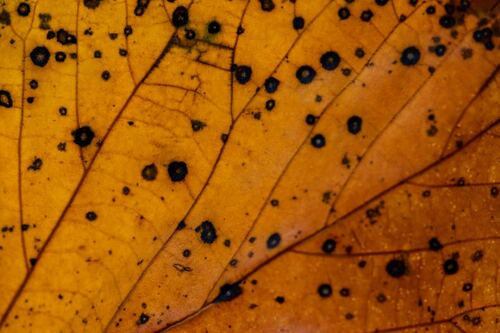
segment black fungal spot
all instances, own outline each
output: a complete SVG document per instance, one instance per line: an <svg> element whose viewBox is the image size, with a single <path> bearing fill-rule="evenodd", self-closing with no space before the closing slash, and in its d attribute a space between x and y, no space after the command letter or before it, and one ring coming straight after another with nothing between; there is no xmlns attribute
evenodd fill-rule
<svg viewBox="0 0 500 333"><path fill-rule="evenodd" d="M235 283L233 284L224 284L224 285L220 287L220 291L218 296L215 298L214 302L217 303L230 301L235 298L242 294L242 289L239 285L239 283Z"/></svg>
<svg viewBox="0 0 500 333"><path fill-rule="evenodd" d="M84 0L84 4L87 8L92 9L96 9L100 4L101 0Z"/></svg>
<svg viewBox="0 0 500 333"><path fill-rule="evenodd" d="M331 51L329 51L325 53L320 57L320 62L323 68L330 71L336 69L340 63L340 57L337 52Z"/></svg>
<svg viewBox="0 0 500 333"><path fill-rule="evenodd" d="M438 251L442 249L443 247L441 243L438 238L434 237L430 239L428 243L429 247L430 250L434 251Z"/></svg>
<svg viewBox="0 0 500 333"><path fill-rule="evenodd" d="M272 11L275 7L273 0L259 0L259 1L261 5L261 9L264 11L268 12Z"/></svg>
<svg viewBox="0 0 500 333"><path fill-rule="evenodd" d="M124 57L128 55L128 51L126 49L120 48L119 51L119 55Z"/></svg>
<svg viewBox="0 0 500 333"><path fill-rule="evenodd" d="M329 297L332 295L332 289L330 285L328 284L322 284L318 287L317 291L320 297L324 298Z"/></svg>
<svg viewBox="0 0 500 333"><path fill-rule="evenodd" d="M434 51L437 56L441 57L445 54L447 49L445 45L441 44L440 44L436 46L435 45Z"/></svg>
<svg viewBox="0 0 500 333"><path fill-rule="evenodd" d="M350 16L350 12L348 8L347 7L343 7L338 10L338 15L341 20L345 20L349 18Z"/></svg>
<svg viewBox="0 0 500 333"><path fill-rule="evenodd" d="M237 67L235 71L235 77L237 81L241 84L245 84L250 81L252 75L252 71L251 67L244 65L242 65Z"/></svg>
<svg viewBox="0 0 500 333"><path fill-rule="evenodd" d="M58 110L60 115L62 116L66 116L67 114L67 108L63 106L58 109L60 110Z"/></svg>
<svg viewBox="0 0 500 333"><path fill-rule="evenodd" d="M38 81L34 80L31 80L29 84L31 89L37 89L38 87Z"/></svg>
<svg viewBox="0 0 500 333"><path fill-rule="evenodd" d="M50 53L48 49L44 46L37 46L31 51L30 56L31 59L34 65L41 67L44 67L48 62L50 58Z"/></svg>
<svg viewBox="0 0 500 333"><path fill-rule="evenodd" d="M32 163L28 168L28 170L35 171L36 171L40 170L43 164L43 162L41 158L35 157L35 158Z"/></svg>
<svg viewBox="0 0 500 333"><path fill-rule="evenodd" d="M174 182L178 182L184 180L188 173L188 168L186 163L182 161L173 161L168 165L167 169L170 179Z"/></svg>
<svg viewBox="0 0 500 333"><path fill-rule="evenodd" d="M122 194L125 195L129 195L130 193L130 188L128 186L124 186L122 189Z"/></svg>
<svg viewBox="0 0 500 333"><path fill-rule="evenodd" d="M266 110L270 111L274 108L276 103L274 99L269 99L268 101L267 99L265 106Z"/></svg>
<svg viewBox="0 0 500 333"><path fill-rule="evenodd" d="M431 6L433 5L429 6L426 8L426 12L428 15L432 15L435 14L436 11L435 6Z"/></svg>
<svg viewBox="0 0 500 333"><path fill-rule="evenodd" d="M7 108L11 108L13 105L13 101L10 92L9 92L5 90L0 90L0 106Z"/></svg>
<svg viewBox="0 0 500 333"><path fill-rule="evenodd" d="M59 43L62 45L67 45L76 44L77 40L75 35L71 34L65 30L63 29L59 29L56 34L58 43Z"/></svg>
<svg viewBox="0 0 500 333"><path fill-rule="evenodd" d="M449 15L443 15L439 20L439 24L444 28L449 29L455 26L456 22L455 18L453 16Z"/></svg>
<svg viewBox="0 0 500 333"><path fill-rule="evenodd" d="M211 21L208 25L208 32L211 34L216 34L220 32L221 31L221 27L220 23L214 20L215 21Z"/></svg>
<svg viewBox="0 0 500 333"><path fill-rule="evenodd" d="M492 187L491 187L490 191L490 195L495 198L498 196L499 192L499 191L498 187L494 186Z"/></svg>
<svg viewBox="0 0 500 333"><path fill-rule="evenodd" d="M280 82L279 80L273 77L270 77L265 80L264 87L267 93L272 93L276 92L279 86Z"/></svg>
<svg viewBox="0 0 500 333"><path fill-rule="evenodd" d="M368 9L369 10L364 10L361 14L361 20L365 22L369 22L372 18L374 15L372 11Z"/></svg>
<svg viewBox="0 0 500 333"><path fill-rule="evenodd" d="M30 258L29 260L32 267L36 265L37 261L37 259L35 258Z"/></svg>
<svg viewBox="0 0 500 333"><path fill-rule="evenodd" d="M339 292L340 296L345 297L351 296L350 295L350 289L346 288L341 288Z"/></svg>
<svg viewBox="0 0 500 333"><path fill-rule="evenodd" d="M172 21L173 25L177 28L187 25L189 21L189 15L188 10L187 8L183 6L178 6L174 11L172 17Z"/></svg>
<svg viewBox="0 0 500 333"><path fill-rule="evenodd" d="M102 52L98 50L94 51L94 58L98 58L96 59L102 58Z"/></svg>
<svg viewBox="0 0 500 333"><path fill-rule="evenodd" d="M177 231L182 230L186 227L186 225L185 220L184 222L183 220L179 222L176 228Z"/></svg>
<svg viewBox="0 0 500 333"><path fill-rule="evenodd" d="M303 17L297 16L299 17L294 17L294 18L292 22L293 28L296 30L300 30L304 28L305 22Z"/></svg>
<svg viewBox="0 0 500 333"><path fill-rule="evenodd" d="M333 239L329 239L325 240L322 246L322 251L327 254L329 254L335 251L336 247L336 241Z"/></svg>
<svg viewBox="0 0 500 333"><path fill-rule="evenodd" d="M355 56L359 58L363 58L365 55L365 51L361 48L356 48L355 52Z"/></svg>
<svg viewBox="0 0 500 333"><path fill-rule="evenodd" d="M280 304L283 304L285 302L285 298L282 296L277 296L275 299L276 302Z"/></svg>
<svg viewBox="0 0 500 333"><path fill-rule="evenodd" d="M215 228L212 222L207 220L203 222L197 227L195 229L196 232L200 232L200 236L202 241L207 244L212 244L217 238L217 233Z"/></svg>
<svg viewBox="0 0 500 333"><path fill-rule="evenodd" d="M309 125L314 125L316 121L316 116L312 115L313 114L308 114L305 119L305 122Z"/></svg>
<svg viewBox="0 0 500 333"><path fill-rule="evenodd" d="M48 30L52 27L50 27L50 22L52 18L50 14L46 13L40 13L39 16L40 21L39 28L43 30Z"/></svg>
<svg viewBox="0 0 500 333"><path fill-rule="evenodd" d="M55 60L58 62L64 62L66 58L66 53L59 51L57 52L56 52L55 56Z"/></svg>
<svg viewBox="0 0 500 333"><path fill-rule="evenodd" d="M20 2L17 8L17 12L19 16L24 17L28 16L29 15L31 10L29 4L25 2Z"/></svg>
<svg viewBox="0 0 500 333"><path fill-rule="evenodd" d="M133 32L133 28L129 25L127 25L124 29L124 34L126 37L130 36Z"/></svg>
<svg viewBox="0 0 500 333"><path fill-rule="evenodd" d="M134 10L134 15L138 16L142 16L147 8L150 2L150 0L137 0L137 4Z"/></svg>
<svg viewBox="0 0 500 333"><path fill-rule="evenodd" d="M356 115L352 116L347 120L347 128L349 132L349 133L354 134L354 135L359 133L361 131L362 127L362 118Z"/></svg>
<svg viewBox="0 0 500 333"><path fill-rule="evenodd" d="M447 259L443 264L443 270L446 275L452 275L457 273L459 269L459 265L457 261L455 259L451 258L452 259Z"/></svg>
<svg viewBox="0 0 500 333"><path fill-rule="evenodd" d="M95 221L97 219L97 215L94 211L91 211L87 212L85 216L88 221Z"/></svg>
<svg viewBox="0 0 500 333"><path fill-rule="evenodd" d="M405 49L402 54L400 59L401 63L407 66L409 66L416 65L420 59L420 53L419 49L414 46L410 46Z"/></svg>
<svg viewBox="0 0 500 333"><path fill-rule="evenodd" d="M315 134L311 139L311 143L313 147L317 148L321 148L325 146L326 145L326 141L325 137L321 134Z"/></svg>
<svg viewBox="0 0 500 333"><path fill-rule="evenodd" d="M102 72L101 77L104 81L108 81L109 80L111 75L109 71L106 70Z"/></svg>
<svg viewBox="0 0 500 333"><path fill-rule="evenodd" d="M473 287L473 284L471 283L465 283L462 288L462 289L464 292L468 292L472 291Z"/></svg>
<svg viewBox="0 0 500 333"><path fill-rule="evenodd" d="M300 83L304 84L308 84L312 82L316 75L316 72L311 66L306 65L300 66L296 72L296 77L299 81Z"/></svg>
<svg viewBox="0 0 500 333"><path fill-rule="evenodd" d="M143 178L144 179L148 181L154 181L156 178L158 174L158 170L155 164L154 163L152 164L147 165L142 169L141 174Z"/></svg>
<svg viewBox="0 0 500 333"><path fill-rule="evenodd" d="M272 249L277 247L280 243L281 241L281 237L279 233L274 233L270 235L267 241L267 245L268 249Z"/></svg>
<svg viewBox="0 0 500 333"><path fill-rule="evenodd" d="M142 313L141 313L137 321L137 325L142 325L148 322L150 318L149 315Z"/></svg>
<svg viewBox="0 0 500 333"><path fill-rule="evenodd" d="M85 147L91 144L92 141L95 136L95 134L89 126L84 126L79 128L71 133L74 139L73 142L79 146L81 147Z"/></svg>
<svg viewBox="0 0 500 333"><path fill-rule="evenodd" d="M404 275L407 269L406 265L404 261L400 259L392 259L387 263L386 267L386 271L391 277L398 278Z"/></svg>
<svg viewBox="0 0 500 333"><path fill-rule="evenodd" d="M9 25L11 24L10 14L4 8L1 13L0 11L0 24Z"/></svg>
<svg viewBox="0 0 500 333"><path fill-rule="evenodd" d="M193 40L196 36L196 32L195 31L190 29L186 29L185 32L185 38L189 40Z"/></svg>

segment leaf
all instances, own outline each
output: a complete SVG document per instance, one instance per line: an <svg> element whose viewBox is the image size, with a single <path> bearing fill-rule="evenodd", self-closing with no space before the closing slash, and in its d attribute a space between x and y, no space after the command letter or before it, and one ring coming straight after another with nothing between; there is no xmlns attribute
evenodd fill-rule
<svg viewBox="0 0 500 333"><path fill-rule="evenodd" d="M448 228L453 203L473 205L451 214L459 222L476 215L479 207L490 211L491 219L464 232L465 236L477 235L479 244L494 244L495 198L485 199L485 188L498 182L496 128L499 118L497 7L494 1L476 1L471 8L436 2L378 1L345 3L323 0L310 2L236 1L117 1L105 0L17 2L8 0L1 4L0 116L4 125L0 137L2 164L0 175L2 231L0 265L4 273L0 300L1 326L4 331L149 332L171 327L214 302L228 301L185 323L187 330L227 330L226 322L213 322L204 315L217 310L216 319L226 315L232 327L255 330L237 311L247 311L249 287L238 283L252 273L272 288L293 287L297 303L286 301L281 305L268 297L271 290L255 289L257 300L273 311L279 304L283 310L279 318L267 314L259 329L290 327L306 298L317 317L305 319L305 330L330 329L338 320L323 317L316 299L315 279L328 275L334 285L349 278L335 275L345 267L332 263L332 272L320 264L327 260L356 264L351 255L341 257L317 254L323 234L343 228L359 228L354 235L362 241L343 239L353 250L363 250L380 272L381 279L357 269L352 289L375 285L397 294L399 286L382 285L385 251L403 251L412 261L430 235L400 219L411 219L414 208L425 217L442 216L437 236L459 252L469 252L468 242ZM340 321L348 331L405 326L388 310L379 310L380 322L357 321L371 300L366 293L351 300L356 321ZM439 313L444 329L454 325L458 314L452 294L439 298L439 306L448 307L446 315ZM406 291L417 285L434 285L433 274L405 272ZM406 194L431 186L431 199ZM422 316L408 317L409 325L426 326ZM372 223L358 223L367 216ZM305 277L308 268L317 273ZM489 297L478 296L479 304Z"/></svg>

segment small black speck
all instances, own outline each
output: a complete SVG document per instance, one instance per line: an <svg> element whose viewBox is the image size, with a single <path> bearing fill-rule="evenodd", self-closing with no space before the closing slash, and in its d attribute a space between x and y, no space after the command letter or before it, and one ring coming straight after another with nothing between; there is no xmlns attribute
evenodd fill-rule
<svg viewBox="0 0 500 333"><path fill-rule="evenodd" d="M338 15L341 20L345 20L349 18L350 16L350 12L348 8L347 7L343 7L338 10Z"/></svg>
<svg viewBox="0 0 500 333"><path fill-rule="evenodd" d="M207 244L211 244L214 243L217 238L217 233L215 228L212 222L207 220L201 223L195 230L196 232L200 232L200 236L202 241Z"/></svg>
<svg viewBox="0 0 500 333"><path fill-rule="evenodd" d="M386 267L386 271L391 277L398 278L404 275L407 269L406 265L404 261L400 259L392 259L387 263Z"/></svg>
<svg viewBox="0 0 500 333"><path fill-rule="evenodd" d="M111 75L109 71L106 70L102 72L101 76L104 81L108 81L109 80Z"/></svg>
<svg viewBox="0 0 500 333"><path fill-rule="evenodd" d="M369 22L372 18L374 15L372 11L368 9L369 10L364 10L361 14L361 20L365 22Z"/></svg>
<svg viewBox="0 0 500 333"><path fill-rule="evenodd" d="M456 22L455 18L453 16L449 15L443 15L439 20L439 24L444 28L449 29L455 26Z"/></svg>
<svg viewBox="0 0 500 333"><path fill-rule="evenodd" d="M142 313L141 313L138 320L137 321L137 325L142 325L148 322L150 318L149 315Z"/></svg>
<svg viewBox="0 0 500 333"><path fill-rule="evenodd" d="M442 249L443 247L441 243L438 238L434 237L430 239L428 243L429 247L430 250L434 251L438 251Z"/></svg>
<svg viewBox="0 0 500 333"><path fill-rule="evenodd" d="M143 178L144 179L148 181L153 181L156 179L158 172L158 170L155 164L154 163L152 164L147 165L142 169L141 174Z"/></svg>
<svg viewBox="0 0 500 333"><path fill-rule="evenodd" d="M60 51L56 52L55 56L55 60L58 62L64 62L66 58L66 53L62 52L63 51Z"/></svg>
<svg viewBox="0 0 500 333"><path fill-rule="evenodd" d="M320 296L320 297L324 298L329 297L332 295L332 289L330 285L328 284L322 284L318 287L317 291Z"/></svg>
<svg viewBox="0 0 500 333"><path fill-rule="evenodd" d="M274 233L270 235L267 241L267 245L268 249L272 249L277 247L280 243L281 241L281 237L279 233Z"/></svg>
<svg viewBox="0 0 500 333"><path fill-rule="evenodd" d="M459 269L459 265L457 261L455 259L451 258L452 259L447 259L443 264L443 270L446 275L452 275L457 273Z"/></svg>
<svg viewBox="0 0 500 333"><path fill-rule="evenodd" d="M340 57L338 53L333 51L329 51L325 53L320 57L320 62L323 68L326 70L330 71L336 69L340 63Z"/></svg>
<svg viewBox="0 0 500 333"><path fill-rule="evenodd" d="M283 304L285 302L285 298L282 296L277 296L275 299L276 302L280 304Z"/></svg>
<svg viewBox="0 0 500 333"><path fill-rule="evenodd" d="M85 216L88 221L95 221L97 219L97 215L94 211L91 211L87 212Z"/></svg>
<svg viewBox="0 0 500 333"><path fill-rule="evenodd" d="M220 291L218 296L216 297L214 301L215 303L226 302L231 300L237 297L242 294L242 289L239 285L239 283L234 283L236 284L224 284L224 285L220 287Z"/></svg>
<svg viewBox="0 0 500 333"><path fill-rule="evenodd" d="M171 180L171 181L175 182L179 182L183 180L184 180L188 173L188 168L186 163L182 161L174 161L170 162L167 168L168 173Z"/></svg>
<svg viewBox="0 0 500 333"><path fill-rule="evenodd" d="M279 80L273 77L270 77L265 80L264 87L267 93L272 93L276 92L279 86L280 82Z"/></svg>
<svg viewBox="0 0 500 333"><path fill-rule="evenodd" d="M292 24L294 29L297 30L303 29L305 24L304 18L299 16L295 17L294 18Z"/></svg>
<svg viewBox="0 0 500 333"><path fill-rule="evenodd" d="M19 16L24 17L28 16L29 15L31 10L29 4L25 2L20 2L17 8L17 12Z"/></svg>
<svg viewBox="0 0 500 333"><path fill-rule="evenodd" d="M309 125L314 125L316 121L316 116L315 116L312 114L308 114L305 119L306 123Z"/></svg>
<svg viewBox="0 0 500 333"><path fill-rule="evenodd" d="M355 135L359 133L361 131L362 127L362 118L356 115L352 116L347 120L347 128L349 132L350 133Z"/></svg>
<svg viewBox="0 0 500 333"><path fill-rule="evenodd" d="M242 65L237 67L235 71L235 77L237 81L241 84L245 84L250 81L252 75L252 71L251 67L244 65Z"/></svg>
<svg viewBox="0 0 500 333"><path fill-rule="evenodd" d="M275 7L273 0L259 0L259 1L261 5L261 9L264 11L268 12L272 11Z"/></svg>
<svg viewBox="0 0 500 333"><path fill-rule="evenodd" d="M325 146L326 145L326 141L325 137L321 134L315 134L311 139L311 143L313 147L317 148L321 148Z"/></svg>
<svg viewBox="0 0 500 333"><path fill-rule="evenodd" d="M13 105L13 101L10 92L9 92L5 90L0 90L0 106L7 108L11 108Z"/></svg>

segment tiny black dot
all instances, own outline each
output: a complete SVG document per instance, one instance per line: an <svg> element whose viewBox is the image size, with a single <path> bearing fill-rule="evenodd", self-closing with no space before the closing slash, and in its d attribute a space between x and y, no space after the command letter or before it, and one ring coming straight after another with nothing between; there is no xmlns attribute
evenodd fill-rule
<svg viewBox="0 0 500 333"><path fill-rule="evenodd" d="M267 100L265 105L266 109L266 110L270 111L275 107L275 103L276 104L274 99L271 99Z"/></svg>
<svg viewBox="0 0 500 333"><path fill-rule="evenodd" d="M259 1L261 5L261 9L264 11L268 12L272 11L275 7L273 0L259 0Z"/></svg>
<svg viewBox="0 0 500 333"><path fill-rule="evenodd" d="M379 6L383 6L387 4L389 0L375 0L375 3Z"/></svg>
<svg viewBox="0 0 500 333"><path fill-rule="evenodd" d="M305 119L306 123L309 125L314 125L316 121L316 116L315 116L312 114L308 114Z"/></svg>
<svg viewBox="0 0 500 333"><path fill-rule="evenodd" d="M85 147L91 144L92 141L95 135L95 134L89 126L83 126L72 132L73 139L74 138L73 142L79 146L81 147Z"/></svg>
<svg viewBox="0 0 500 333"><path fill-rule="evenodd" d="M242 66L237 66L235 73L235 77L237 81L241 84L245 84L250 81L252 75L252 71L251 67L244 65L240 65Z"/></svg>
<svg viewBox="0 0 500 333"><path fill-rule="evenodd" d="M400 59L401 63L407 66L409 66L416 65L420 59L420 53L419 49L414 46L409 46L411 47L408 47L403 51Z"/></svg>
<svg viewBox="0 0 500 333"><path fill-rule="evenodd" d="M215 228L212 222L207 220L205 221L204 221L197 227L195 229L196 232L200 232L200 236L202 241L207 244L211 244L214 243L217 238L217 233Z"/></svg>
<svg viewBox="0 0 500 333"><path fill-rule="evenodd" d="M183 256L185 257L189 257L191 255L191 251L189 249L185 249L184 251L183 249Z"/></svg>
<svg viewBox="0 0 500 333"><path fill-rule="evenodd" d="M435 14L436 10L434 6L428 6L426 9L426 13L430 15L431 15Z"/></svg>
<svg viewBox="0 0 500 333"><path fill-rule="evenodd" d="M346 297L350 296L350 289L346 288L341 288L339 292L339 293L342 297Z"/></svg>
<svg viewBox="0 0 500 333"><path fill-rule="evenodd" d="M494 186L492 187L491 187L490 191L490 195L495 198L498 196L499 192L499 191L498 187Z"/></svg>
<svg viewBox="0 0 500 333"><path fill-rule="evenodd" d="M106 71L103 71L101 75L102 79L106 81L109 80L111 75L109 71L105 70Z"/></svg>
<svg viewBox="0 0 500 333"><path fill-rule="evenodd" d="M95 221L97 219L97 215L94 211L91 211L87 212L85 216L88 221Z"/></svg>
<svg viewBox="0 0 500 333"><path fill-rule="evenodd" d="M186 163L182 161L172 161L168 166L167 168L170 179L174 182L178 182L184 180L188 173L188 168Z"/></svg>
<svg viewBox="0 0 500 333"><path fill-rule="evenodd" d="M354 134L354 135L359 133L362 129L362 118L356 115L352 116L347 120L347 128L349 132L349 133Z"/></svg>
<svg viewBox="0 0 500 333"><path fill-rule="evenodd" d="M276 92L279 86L280 82L279 80L273 77L270 77L265 80L264 87L267 93L272 93Z"/></svg>
<svg viewBox="0 0 500 333"><path fill-rule="evenodd" d="M66 53L59 51L57 52L56 52L55 56L55 60L58 62L64 62L66 58Z"/></svg>
<svg viewBox="0 0 500 333"><path fill-rule="evenodd" d="M279 233L274 233L270 235L267 241L267 247L270 249L276 248L280 243L281 241L281 237Z"/></svg>
<svg viewBox="0 0 500 333"><path fill-rule="evenodd" d="M330 285L328 284L322 284L318 287L317 291L320 296L321 297L323 298L330 297L332 293L332 289Z"/></svg>
<svg viewBox="0 0 500 333"><path fill-rule="evenodd" d="M315 134L311 139L311 144L316 148L321 148L325 146L326 145L326 141L325 137L321 134Z"/></svg>
<svg viewBox="0 0 500 333"><path fill-rule="evenodd" d="M372 18L374 14L373 13L371 10L364 10L361 15L361 20L365 22L369 22Z"/></svg>
<svg viewBox="0 0 500 333"><path fill-rule="evenodd" d="M38 87L38 81L34 80L31 80L29 84L31 89L37 89Z"/></svg>
<svg viewBox="0 0 500 333"><path fill-rule="evenodd" d="M128 186L124 186L122 189L122 194L124 195L128 195L130 192L130 188Z"/></svg>
<svg viewBox="0 0 500 333"><path fill-rule="evenodd" d="M155 164L154 163L152 164L147 165L142 169L141 174L143 178L144 179L148 181L152 181L156 179L158 172L158 170Z"/></svg>
<svg viewBox="0 0 500 333"><path fill-rule="evenodd" d="M102 56L102 52L98 50L97 50L95 51L94 52L94 58L101 58Z"/></svg>
<svg viewBox="0 0 500 333"><path fill-rule="evenodd" d="M7 108L12 108L13 104L13 101L10 92L9 92L5 90L0 90L0 106Z"/></svg>
<svg viewBox="0 0 500 333"><path fill-rule="evenodd" d="M439 20L440 25L443 27L448 29L453 27L456 23L456 21L454 17L450 15L443 15Z"/></svg>
<svg viewBox="0 0 500 333"><path fill-rule="evenodd" d="M187 8L183 6L178 6L174 11L172 17L172 21L173 25L177 28L187 25L189 20L189 15L188 10Z"/></svg>
<svg viewBox="0 0 500 333"><path fill-rule="evenodd" d="M195 31L190 29L186 29L185 32L185 38L189 40L193 40L196 36L196 35Z"/></svg>
<svg viewBox="0 0 500 333"><path fill-rule="evenodd" d="M208 32L211 34L216 34L220 32L221 28L221 27L220 23L214 20L215 21L211 21L208 25Z"/></svg>
<svg viewBox="0 0 500 333"><path fill-rule="evenodd" d="M336 241L333 239L329 239L325 240L322 246L322 251L325 253L329 254L335 251L336 247Z"/></svg>
<svg viewBox="0 0 500 333"><path fill-rule="evenodd" d="M444 55L445 54L447 49L445 45L441 44L438 44L434 49L435 54L440 57Z"/></svg>
<svg viewBox="0 0 500 333"><path fill-rule="evenodd" d="M391 277L398 278L404 275L406 271L406 265L404 261L399 259L392 259L387 263L386 267L386 271Z"/></svg>
<svg viewBox="0 0 500 333"><path fill-rule="evenodd" d="M124 29L124 35L127 37L133 33L133 30L131 26L129 25L127 25Z"/></svg>
<svg viewBox="0 0 500 333"><path fill-rule="evenodd" d="M276 302L280 304L283 304L285 302L285 298L282 296L277 296L275 299Z"/></svg>
<svg viewBox="0 0 500 333"><path fill-rule="evenodd" d="M224 285L220 287L220 291L218 296L214 299L214 303L226 302L231 300L237 297L242 294L242 289L237 282L233 284L224 284Z"/></svg>
<svg viewBox="0 0 500 333"><path fill-rule="evenodd" d="M445 274L448 275L452 275L457 273L459 269L459 265L458 262L454 259L447 259L443 264L443 269Z"/></svg>
<svg viewBox="0 0 500 333"><path fill-rule="evenodd" d="M473 288L473 287L472 283L465 283L462 288L463 291L466 292L470 292Z"/></svg>
<svg viewBox="0 0 500 333"><path fill-rule="evenodd" d="M343 7L338 10L338 15L341 20L345 20L349 18L350 16L350 12L348 8L347 7Z"/></svg>
<svg viewBox="0 0 500 333"><path fill-rule="evenodd" d="M361 58L363 58L365 55L365 51L361 48L357 48L355 51L355 53L356 57Z"/></svg>
<svg viewBox="0 0 500 333"><path fill-rule="evenodd" d="M294 17L293 22L292 21L294 30L299 30L304 28L305 22L303 17L297 16L299 17Z"/></svg>
<svg viewBox="0 0 500 333"><path fill-rule="evenodd" d="M41 67L44 67L48 62L50 58L50 53L48 49L44 46L37 46L31 51L30 56L31 59L34 65Z"/></svg>
<svg viewBox="0 0 500 333"><path fill-rule="evenodd" d="M443 247L441 243L438 238L434 237L430 239L428 243L429 247L430 250L434 251L438 251L442 249Z"/></svg>
<svg viewBox="0 0 500 333"><path fill-rule="evenodd" d="M340 63L340 57L338 53L333 51L329 51L325 53L320 57L320 62L323 68L330 71L336 69Z"/></svg>
<svg viewBox="0 0 500 333"><path fill-rule="evenodd" d="M137 319L137 324L140 325L142 325L148 322L150 317L149 316L149 315L142 313L141 313L138 320Z"/></svg>
<svg viewBox="0 0 500 333"><path fill-rule="evenodd" d="M316 72L311 66L306 65L300 66L296 72L296 77L299 81L300 83L304 84L308 84L312 82L316 75Z"/></svg>

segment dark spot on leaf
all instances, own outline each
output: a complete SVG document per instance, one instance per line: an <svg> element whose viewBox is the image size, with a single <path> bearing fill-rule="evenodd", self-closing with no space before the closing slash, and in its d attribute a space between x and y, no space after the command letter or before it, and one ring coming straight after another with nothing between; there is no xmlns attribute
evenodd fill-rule
<svg viewBox="0 0 500 333"><path fill-rule="evenodd" d="M430 250L434 251L438 251L442 249L443 247L441 243L438 238L434 237L430 239L428 243L429 247Z"/></svg>
<svg viewBox="0 0 500 333"><path fill-rule="evenodd" d="M323 68L330 71L336 69L340 63L340 57L337 52L331 51L329 51L325 53L320 57L320 62Z"/></svg>
<svg viewBox="0 0 500 333"><path fill-rule="evenodd" d="M95 135L91 128L88 126L83 126L72 132L72 135L74 139L73 142L79 146L81 147L85 147L91 144L92 141Z"/></svg>
<svg viewBox="0 0 500 333"><path fill-rule="evenodd" d="M235 73L235 77L237 81L241 84L245 84L250 81L252 75L252 71L251 67L244 65L240 65L242 66L237 66Z"/></svg>
<svg viewBox="0 0 500 333"><path fill-rule="evenodd" d="M48 49L44 46L37 46L31 51L30 56L31 59L34 65L41 67L44 67L48 62L50 58L50 53Z"/></svg>
<svg viewBox="0 0 500 333"><path fill-rule="evenodd" d="M242 289L239 285L239 283L234 283L236 284L224 284L224 285L220 287L220 291L219 294L214 300L215 303L226 302L231 300L237 297L242 294Z"/></svg>
<svg viewBox="0 0 500 333"><path fill-rule="evenodd" d="M313 147L317 148L321 148L325 146L326 145L326 141L325 137L321 134L315 134L311 139L311 143Z"/></svg>
<svg viewBox="0 0 500 333"><path fill-rule="evenodd" d="M403 51L400 59L401 63L407 66L409 66L416 65L420 59L420 53L419 49L414 46L409 46L411 47L408 47Z"/></svg>
<svg viewBox="0 0 500 333"><path fill-rule="evenodd" d="M183 6L178 6L174 11L172 17L172 21L173 25L177 28L187 25L189 21L189 15L188 10L187 8Z"/></svg>
<svg viewBox="0 0 500 333"><path fill-rule="evenodd" d="M168 164L167 170L170 178L172 182L178 182L184 180L188 173L188 168L185 162L181 161L174 161Z"/></svg>
<svg viewBox="0 0 500 333"><path fill-rule="evenodd" d="M325 253L329 254L335 251L336 247L336 241L333 239L329 239L325 240L322 246L322 251Z"/></svg>
<svg viewBox="0 0 500 333"><path fill-rule="evenodd" d="M24 17L28 16L31 10L29 4L25 2L20 2L17 8L17 12L19 16Z"/></svg>
<svg viewBox="0 0 500 333"><path fill-rule="evenodd" d="M10 92L9 92L5 90L0 90L0 106L7 108L11 108L13 105L13 101Z"/></svg>
<svg viewBox="0 0 500 333"><path fill-rule="evenodd" d="M386 267L386 271L391 277L398 278L404 275L407 269L406 265L404 261L400 259L392 259L387 263Z"/></svg>
<svg viewBox="0 0 500 333"><path fill-rule="evenodd" d="M452 259L447 259L443 264L443 270L446 275L452 275L457 273L459 269L459 265L457 261L455 259L451 258Z"/></svg>
<svg viewBox="0 0 500 333"><path fill-rule="evenodd" d="M272 11L275 7L273 0L259 0L259 1L261 5L261 9L264 11L268 12Z"/></svg>
<svg viewBox="0 0 500 333"><path fill-rule="evenodd" d="M200 236L202 241L207 244L212 244L217 238L217 233L215 228L212 222L207 220L203 222L195 229L196 232L200 232Z"/></svg>
<svg viewBox="0 0 500 333"><path fill-rule="evenodd" d="M308 84L312 82L316 75L316 71L310 66L306 65L302 65L296 72L296 77L299 81L300 83L304 84Z"/></svg>
<svg viewBox="0 0 500 333"><path fill-rule="evenodd" d="M95 221L97 219L97 215L94 211L91 211L87 212L85 216L88 221Z"/></svg>
<svg viewBox="0 0 500 333"><path fill-rule="evenodd" d="M158 172L158 170L155 164L154 163L152 164L147 165L142 169L141 174L143 178L144 179L148 181L153 181L156 179Z"/></svg>
<svg viewBox="0 0 500 333"><path fill-rule="evenodd" d="M208 25L208 32L211 34L216 34L220 32L221 30L221 26L219 22L214 20L215 21L211 21Z"/></svg>
<svg viewBox="0 0 500 333"><path fill-rule="evenodd" d="M137 321L137 325L142 325L148 322L150 317L149 316L149 315L142 313L141 313L138 320Z"/></svg>
<svg viewBox="0 0 500 333"><path fill-rule="evenodd" d="M274 233L270 235L267 241L267 247L270 249L276 248L280 243L281 241L281 237L279 233Z"/></svg>
<svg viewBox="0 0 500 333"><path fill-rule="evenodd" d="M328 284L322 284L318 287L317 291L320 296L321 297L323 298L330 297L332 293L332 289L330 285Z"/></svg>
<svg viewBox="0 0 500 333"><path fill-rule="evenodd" d="M349 118L347 122L347 128L349 132L349 133L354 134L354 135L359 133L361 131L362 127L362 118L356 115L354 115Z"/></svg>

